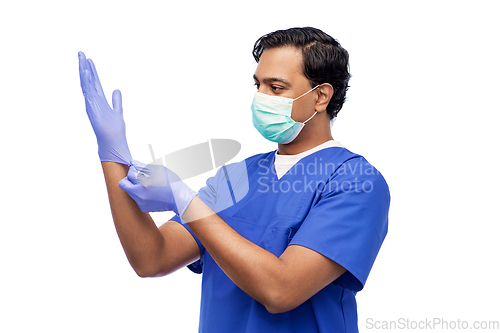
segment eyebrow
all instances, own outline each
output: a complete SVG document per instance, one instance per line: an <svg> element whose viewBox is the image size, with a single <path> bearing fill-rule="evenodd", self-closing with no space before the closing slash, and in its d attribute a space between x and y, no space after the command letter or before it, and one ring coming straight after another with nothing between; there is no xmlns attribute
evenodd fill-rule
<svg viewBox="0 0 500 333"><path fill-rule="evenodd" d="M291 85L289 81L283 78L277 77L271 77L267 78L263 78L262 82L267 84L275 82L279 82L289 86ZM256 76L255 77L255 73L253 76L254 80L260 82Z"/></svg>

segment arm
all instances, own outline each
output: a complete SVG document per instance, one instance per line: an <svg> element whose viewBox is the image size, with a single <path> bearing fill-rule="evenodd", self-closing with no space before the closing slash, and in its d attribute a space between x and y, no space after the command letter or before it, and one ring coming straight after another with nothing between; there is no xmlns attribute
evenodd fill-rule
<svg viewBox="0 0 500 333"><path fill-rule="evenodd" d="M119 183L122 178L126 177L129 170L128 166L131 162L131 156L128 146L125 133L125 123L123 117L121 94L119 90L114 91L112 97L113 108L110 107L106 99L96 70L92 61L86 58L84 52L79 52L79 68L82 91L85 99L86 111L97 139L98 145L98 151L104 174L113 218L118 235L130 263L139 276L157 276L167 274L199 258L199 249L196 242L187 230L176 222L168 222L158 229L149 214L141 212L135 201L119 188Z"/></svg>
<svg viewBox="0 0 500 333"><path fill-rule="evenodd" d="M127 193L120 189L118 185L120 180L127 176L128 165L110 162L101 162L105 178L113 219L117 233L126 255L132 267L139 276L144 277L162 276L170 273L199 259L200 254L198 245L189 232L179 223L173 221L163 224L159 229L149 214L141 211L136 203Z"/></svg>
<svg viewBox="0 0 500 333"><path fill-rule="evenodd" d="M242 237L219 217L199 197L186 196L182 193L190 193L186 185L173 173L163 166L155 165L143 166L133 164L127 177L120 182L120 187L124 190L137 202L142 211L156 211L162 209L174 209L177 203L181 203L183 214L179 214L189 225L190 229L220 267L234 283L249 295L266 307L269 312L275 313L288 311L298 306L343 274L346 270L335 262L314 251L302 246L296 245L289 246L279 258L273 254Z"/></svg>
<svg viewBox="0 0 500 333"><path fill-rule="evenodd" d="M335 262L308 248L296 245L290 245L279 258L267 251L242 237L206 206L201 200L195 197L184 213L184 220L189 221L189 227L217 263L233 282L249 295L265 306L269 312L276 313L288 311L298 306L343 274L346 270Z"/></svg>

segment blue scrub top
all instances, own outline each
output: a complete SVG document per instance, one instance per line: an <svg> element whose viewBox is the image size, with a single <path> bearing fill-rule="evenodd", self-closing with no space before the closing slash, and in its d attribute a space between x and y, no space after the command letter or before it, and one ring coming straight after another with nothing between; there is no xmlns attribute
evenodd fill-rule
<svg viewBox="0 0 500 333"><path fill-rule="evenodd" d="M387 232L390 196L388 187L382 175L361 156L353 153L342 147L333 147L318 151L301 159L284 175L278 180L274 166L275 151L253 156L239 163L232 164L220 169L197 195L239 234L279 257L288 245L295 244L307 247L331 259L347 269L343 275L296 308L285 313L271 314L260 304L234 284L221 269L186 225L200 247L201 259L188 266L192 271L203 274L199 332L228 332L235 333L242 332L305 333L358 332L355 294L362 289ZM173 220L182 222L176 215Z"/></svg>

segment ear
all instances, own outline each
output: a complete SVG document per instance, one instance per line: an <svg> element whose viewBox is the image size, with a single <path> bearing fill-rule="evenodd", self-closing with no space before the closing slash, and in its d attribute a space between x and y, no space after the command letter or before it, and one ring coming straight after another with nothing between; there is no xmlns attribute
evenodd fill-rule
<svg viewBox="0 0 500 333"><path fill-rule="evenodd" d="M317 113L325 111L333 95L334 91L332 85L328 83L324 83L316 89L316 93L318 97L316 101L316 107L315 109Z"/></svg>

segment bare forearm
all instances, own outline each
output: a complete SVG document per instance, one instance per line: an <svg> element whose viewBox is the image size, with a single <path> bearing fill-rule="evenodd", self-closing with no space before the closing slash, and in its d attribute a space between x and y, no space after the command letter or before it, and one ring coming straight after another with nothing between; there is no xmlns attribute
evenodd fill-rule
<svg viewBox="0 0 500 333"><path fill-rule="evenodd" d="M278 296L280 284L283 284L284 270L283 262L278 257L244 238L235 231L228 225L215 213L209 214L210 209L200 199L194 198L184 215L185 220L194 221L187 224L213 258L231 280L249 295L265 306L274 302ZM203 218L196 219L197 215Z"/></svg>
<svg viewBox="0 0 500 333"><path fill-rule="evenodd" d="M336 279L346 271L342 266L313 250L299 245L291 245L278 257L241 236L235 231L198 198L196 197L191 203L184 214L184 220L189 222L189 227L205 247L215 261L233 282L250 296L265 306L269 312L276 313L288 311L298 306Z"/></svg>
<svg viewBox="0 0 500 333"><path fill-rule="evenodd" d="M164 239L150 215L141 211L133 199L125 192L119 188L118 184L121 179L127 176L128 166L121 164L110 162L101 162L105 178L112 215L116 230L121 243L128 259L131 265L139 276L150 276L152 271L157 271L156 264L161 261L160 257L164 248Z"/></svg>

